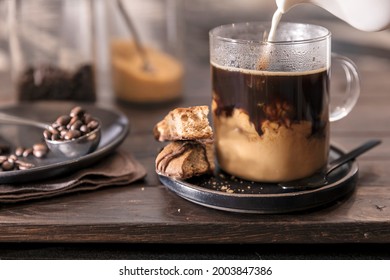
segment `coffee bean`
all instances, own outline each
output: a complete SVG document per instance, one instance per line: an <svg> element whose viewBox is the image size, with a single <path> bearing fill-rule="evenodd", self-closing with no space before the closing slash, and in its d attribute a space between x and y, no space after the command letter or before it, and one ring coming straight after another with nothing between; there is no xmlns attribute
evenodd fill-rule
<svg viewBox="0 0 390 280"><path fill-rule="evenodd" d="M53 141L57 141L61 139L60 135L58 134L53 134L50 139Z"/></svg>
<svg viewBox="0 0 390 280"><path fill-rule="evenodd" d="M78 121L74 122L70 128L72 130L79 130L80 128L83 124L81 120L76 120Z"/></svg>
<svg viewBox="0 0 390 280"><path fill-rule="evenodd" d="M45 139L51 139L52 135L52 133L48 130L44 130L43 135Z"/></svg>
<svg viewBox="0 0 390 280"><path fill-rule="evenodd" d="M58 117L55 123L57 123L61 126L65 126L70 122L71 118L69 115L63 115L59 117Z"/></svg>
<svg viewBox="0 0 390 280"><path fill-rule="evenodd" d="M33 150L47 151L48 149L45 143L37 143L33 145Z"/></svg>
<svg viewBox="0 0 390 280"><path fill-rule="evenodd" d="M68 128L65 126L60 126L56 129L60 132L65 130Z"/></svg>
<svg viewBox="0 0 390 280"><path fill-rule="evenodd" d="M71 110L69 115L72 117L78 116L76 117L82 117L84 115L85 111L82 107L78 106L76 107L75 107Z"/></svg>
<svg viewBox="0 0 390 280"><path fill-rule="evenodd" d="M7 161L12 164L14 165L15 163L15 159L14 158L8 157Z"/></svg>
<svg viewBox="0 0 390 280"><path fill-rule="evenodd" d="M15 163L18 169L20 170L24 170L29 169L35 166L34 165L34 164L20 160L16 160L18 161L15 161Z"/></svg>
<svg viewBox="0 0 390 280"><path fill-rule="evenodd" d="M15 151L15 155L18 156L22 156L24 151L24 148L22 147L17 147Z"/></svg>
<svg viewBox="0 0 390 280"><path fill-rule="evenodd" d="M5 171L10 171L14 169L15 165L13 161L11 162L7 160L5 161L1 164L1 167L4 172Z"/></svg>
<svg viewBox="0 0 390 280"><path fill-rule="evenodd" d="M91 120L87 125L87 127L91 129L91 131L97 128L99 125L98 121L94 120Z"/></svg>
<svg viewBox="0 0 390 280"><path fill-rule="evenodd" d="M16 161L18 158L16 155L12 154L10 156L9 154L8 160L11 161L9 160Z"/></svg>
<svg viewBox="0 0 390 280"><path fill-rule="evenodd" d="M38 143L33 145L33 155L38 158L42 158L43 157L47 154L48 150L47 146L43 143Z"/></svg>
<svg viewBox="0 0 390 280"><path fill-rule="evenodd" d="M51 124L52 127L57 129L60 125L61 124L59 124L55 122Z"/></svg>
<svg viewBox="0 0 390 280"><path fill-rule="evenodd" d="M84 125L81 126L79 130L84 134L86 134L90 132L91 131L88 127L88 126L84 124Z"/></svg>
<svg viewBox="0 0 390 280"><path fill-rule="evenodd" d="M38 158L41 158L45 156L46 155L46 151L40 150L33 150L33 155Z"/></svg>
<svg viewBox="0 0 390 280"><path fill-rule="evenodd" d="M73 116L67 126L67 129L71 129L70 128L73 124L79 120L79 117L75 116L74 117Z"/></svg>
<svg viewBox="0 0 390 280"><path fill-rule="evenodd" d="M52 126L48 126L50 127L48 129L50 133L54 135L54 134L58 134L59 132L57 129Z"/></svg>
<svg viewBox="0 0 390 280"><path fill-rule="evenodd" d="M64 137L68 131L69 130L62 130L60 133L60 139L63 138L64 138Z"/></svg>
<svg viewBox="0 0 390 280"><path fill-rule="evenodd" d="M70 130L65 134L64 138L65 140L69 140L77 138L81 136L81 132L77 130Z"/></svg>
<svg viewBox="0 0 390 280"><path fill-rule="evenodd" d="M32 154L33 150L32 148L29 148L25 149L22 155L23 157L27 157Z"/></svg>

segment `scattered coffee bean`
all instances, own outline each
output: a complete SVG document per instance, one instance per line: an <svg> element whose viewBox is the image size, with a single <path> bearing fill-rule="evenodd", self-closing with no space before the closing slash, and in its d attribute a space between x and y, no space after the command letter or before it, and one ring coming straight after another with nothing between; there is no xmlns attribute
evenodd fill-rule
<svg viewBox="0 0 390 280"><path fill-rule="evenodd" d="M33 145L33 150L42 150L46 151L48 149L46 145L43 143L37 143Z"/></svg>
<svg viewBox="0 0 390 280"><path fill-rule="evenodd" d="M48 148L45 143L38 143L33 145L33 154L35 157L40 158L45 157L48 152Z"/></svg>
<svg viewBox="0 0 390 280"><path fill-rule="evenodd" d="M13 170L15 166L14 161L10 161L6 160L7 161L4 161L1 165L2 170L5 171L9 171Z"/></svg>
<svg viewBox="0 0 390 280"><path fill-rule="evenodd" d="M34 164L27 162L19 160L18 160L16 161L15 162L15 163L19 170L25 170L30 169L35 166L34 165Z"/></svg>
<svg viewBox="0 0 390 280"><path fill-rule="evenodd" d="M25 161L20 160L15 156L17 155L11 155L7 156L4 156L0 157L0 171L7 171L20 170L24 170L32 168L36 165L33 164Z"/></svg>
<svg viewBox="0 0 390 280"><path fill-rule="evenodd" d="M23 157L27 157L33 153L33 149L32 148L28 148L24 150L22 155Z"/></svg>
<svg viewBox="0 0 390 280"><path fill-rule="evenodd" d="M35 165L26 161L20 160L19 157L28 157L33 154L37 158L41 158L45 157L49 150L45 143L35 143L32 147L28 148L24 148L20 146L15 149L15 154L5 155L0 155L0 171L24 170L29 169L35 166Z"/></svg>
<svg viewBox="0 0 390 280"><path fill-rule="evenodd" d="M11 161L16 161L18 158L16 155L12 154L10 156L9 154L8 160L10 161L13 160Z"/></svg>
<svg viewBox="0 0 390 280"><path fill-rule="evenodd" d="M22 147L17 147L15 151L15 155L18 156L22 156L24 151L24 148Z"/></svg>
<svg viewBox="0 0 390 280"><path fill-rule="evenodd" d="M46 152L41 150L33 150L33 152L32 152L35 157L40 158L44 157L46 154Z"/></svg>
<svg viewBox="0 0 390 280"><path fill-rule="evenodd" d="M44 131L43 135L45 139L55 141L60 141L71 140L76 139L98 128L100 123L95 119L80 106L76 106L70 111L69 115L62 115L56 119L56 120L48 129Z"/></svg>
<svg viewBox="0 0 390 280"><path fill-rule="evenodd" d="M15 164L15 160L13 157L12 159L10 155L7 160L10 164L14 165Z"/></svg>

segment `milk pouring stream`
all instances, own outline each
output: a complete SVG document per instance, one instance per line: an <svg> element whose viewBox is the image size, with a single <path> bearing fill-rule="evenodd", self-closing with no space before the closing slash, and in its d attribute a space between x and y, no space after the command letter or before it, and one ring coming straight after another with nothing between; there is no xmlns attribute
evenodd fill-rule
<svg viewBox="0 0 390 280"><path fill-rule="evenodd" d="M279 10L275 14L280 20L281 14L286 13L291 8L299 4L308 3L314 4L323 8L359 30L366 31L379 31L390 27L390 0L275 0Z"/></svg>

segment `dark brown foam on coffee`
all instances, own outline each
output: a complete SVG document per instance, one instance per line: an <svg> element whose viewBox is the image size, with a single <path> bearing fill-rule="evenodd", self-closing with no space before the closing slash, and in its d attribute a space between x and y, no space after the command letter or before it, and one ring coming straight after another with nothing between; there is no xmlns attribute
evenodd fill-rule
<svg viewBox="0 0 390 280"><path fill-rule="evenodd" d="M328 100L329 77L327 68L303 72L276 72L240 69L218 66L212 63L211 67L213 86L214 100L217 106L213 113L218 117L222 115L226 117L231 117L234 109L240 109L245 111L254 125L259 135L263 135L262 124L266 121L274 122L289 127L294 123L298 123L302 121L308 121L312 123L312 136L324 136L328 118L327 108Z"/></svg>

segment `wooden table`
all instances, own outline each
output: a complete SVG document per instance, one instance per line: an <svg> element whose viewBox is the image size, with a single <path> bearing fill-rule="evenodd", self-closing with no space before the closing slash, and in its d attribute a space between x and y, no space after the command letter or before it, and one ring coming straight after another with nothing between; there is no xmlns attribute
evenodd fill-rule
<svg viewBox="0 0 390 280"><path fill-rule="evenodd" d="M99 106L123 111L129 118L131 125L131 132L120 148L131 152L144 165L148 172L144 181L121 187L110 187L96 191L69 195L38 201L6 205L0 205L0 242L55 243L121 243L142 244L149 243L172 244L244 244L248 243L271 244L287 244L390 243L390 180L389 176L390 152L390 56L388 52L384 52L379 56L359 51L355 53L351 50L350 55L358 65L362 79L362 95L353 112L343 120L332 124L332 141L348 150L370 138L378 138L384 140L381 145L358 159L360 171L358 184L353 194L326 207L309 211L281 215L242 214L219 211L194 204L179 197L161 185L154 170L154 159L162 144L155 141L152 135L152 127L171 109L178 106L210 104L210 88L209 67L206 61L188 62L184 98L178 103L151 109L139 108L118 104L112 101L110 95L100 99Z"/></svg>
<svg viewBox="0 0 390 280"><path fill-rule="evenodd" d="M149 172L145 180L128 186L108 188L96 191L63 196L55 198L32 202L0 206L0 242L114 242L137 243L315 243L390 243L390 181L388 174L390 159L390 111L388 107L390 103L390 59L363 57L356 60L362 74L362 95L354 111L345 119L334 124L332 128L332 140L348 150L369 138L379 138L383 140L383 144L359 158L360 175L356 191L351 195L327 207L310 211L281 215L239 214L215 210L196 205L179 197L160 184L154 170L154 160L157 152L161 145L154 140L151 131L153 126L171 107L204 104L210 103L209 89L210 85L207 64L192 65L189 69L190 78L186 84L186 96L180 104L174 104L151 110L141 109L112 104L107 107L116 106L128 115L131 125L131 133L120 148L130 150Z"/></svg>

